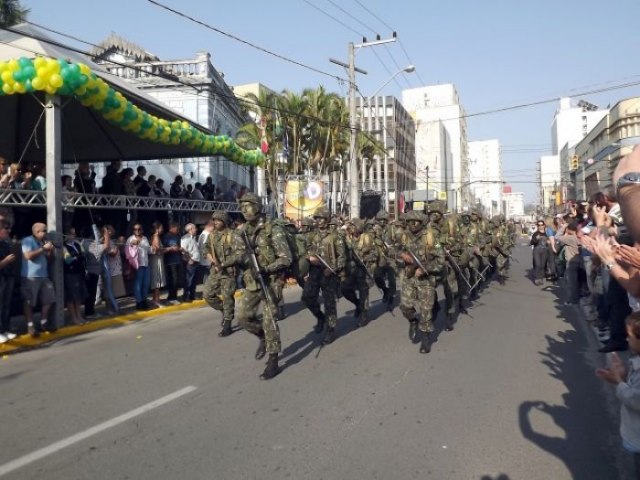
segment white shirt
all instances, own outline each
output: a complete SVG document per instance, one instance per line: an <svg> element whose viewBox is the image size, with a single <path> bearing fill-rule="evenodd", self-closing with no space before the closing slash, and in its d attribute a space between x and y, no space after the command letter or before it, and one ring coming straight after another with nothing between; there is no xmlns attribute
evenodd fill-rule
<svg viewBox="0 0 640 480"><path fill-rule="evenodd" d="M196 188L195 187L191 193L191 199L196 200L204 200L204 197L202 193L199 189Z"/></svg>
<svg viewBox="0 0 640 480"><path fill-rule="evenodd" d="M198 247L201 255L200 258L200 265L205 266L209 268L211 267L211 263L204 252L204 247L206 244L208 237L210 233L205 229L200 235L198 239Z"/></svg>
<svg viewBox="0 0 640 480"><path fill-rule="evenodd" d="M150 245L148 240L146 236L143 236L137 246L138 266L143 267L149 267L149 258ZM131 241L135 239L135 235L131 235L127 240L126 243L127 246L131 245Z"/></svg>
<svg viewBox="0 0 640 480"><path fill-rule="evenodd" d="M186 234L181 238L180 243L181 247L189 256L195 263L200 262L201 255L199 247L195 237L190 234Z"/></svg>

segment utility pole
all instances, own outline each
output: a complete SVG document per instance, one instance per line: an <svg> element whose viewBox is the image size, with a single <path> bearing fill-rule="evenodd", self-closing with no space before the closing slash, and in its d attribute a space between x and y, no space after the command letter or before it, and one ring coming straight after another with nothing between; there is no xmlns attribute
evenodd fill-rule
<svg viewBox="0 0 640 480"><path fill-rule="evenodd" d="M375 41L367 42L367 38L363 38L363 43L359 44L355 44L351 41L348 45L348 64L334 59L329 59L331 63L337 64L347 69L349 82L349 115L350 137L349 160L349 172L350 184L349 188L350 208L350 218L358 218L360 214L360 201L358 179L358 169L356 140L357 130L356 107L355 103L357 86L355 80L355 76L356 72L367 74L367 72L355 66L355 54L358 49L395 42L397 33L393 32L392 38L381 40L379 34ZM396 193L396 204L397 202L397 191Z"/></svg>

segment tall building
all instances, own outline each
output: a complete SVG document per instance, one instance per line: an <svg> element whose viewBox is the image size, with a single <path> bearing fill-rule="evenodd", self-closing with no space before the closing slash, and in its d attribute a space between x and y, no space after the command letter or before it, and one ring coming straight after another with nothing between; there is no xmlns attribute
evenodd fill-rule
<svg viewBox="0 0 640 480"><path fill-rule="evenodd" d="M234 136L238 128L249 120L240 107L231 89L224 80L224 75L212 66L210 53L206 52L197 53L195 58L165 61L141 47L112 33L93 52L95 62L102 65L106 70L121 77L194 122L216 133ZM221 156L213 157L178 159L172 160L170 165L163 165L162 168L183 175L186 183L204 182L207 176L213 177L215 185L220 187L224 190L235 184L251 187L251 174L248 167L238 165ZM148 165L154 162L144 162Z"/></svg>
<svg viewBox="0 0 640 480"><path fill-rule="evenodd" d="M518 219L524 216L524 192L504 192L503 195L504 211L504 215L509 219Z"/></svg>
<svg viewBox="0 0 640 480"><path fill-rule="evenodd" d="M560 185L561 173L559 155L547 155L540 157L537 171L538 177L537 179L539 187L539 204L543 211L547 212L553 210L559 202L557 201L560 190Z"/></svg>
<svg viewBox="0 0 640 480"><path fill-rule="evenodd" d="M599 109L597 106L583 100L579 100L576 105L572 105L571 98L567 97L560 98L559 108L556 111L551 127L552 141L552 154L557 156L566 144L570 148L583 139L594 126L608 113L608 109Z"/></svg>
<svg viewBox="0 0 640 480"><path fill-rule="evenodd" d="M504 213L502 210L502 191L503 185L502 162L500 152L500 142L496 139L491 140L473 141L468 143L469 155L468 153L469 173L469 178L468 182L471 199L471 204L481 204L485 213L490 216Z"/></svg>
<svg viewBox="0 0 640 480"><path fill-rule="evenodd" d="M466 121L464 117L464 111L454 84L440 84L403 90L402 97L403 105L415 120L416 130L416 147L417 189L426 189L429 183L429 190L434 189L440 198L447 198L449 210L457 210L470 202L470 192L468 186L468 153Z"/></svg>
<svg viewBox="0 0 640 480"><path fill-rule="evenodd" d="M383 145L384 152L379 152L368 164L360 166L361 178L357 180L362 191L383 192L385 205L388 212L395 212L395 206L399 197L399 192L416 189L415 125L413 119L397 98L390 96L376 96L365 100L356 98L356 109L362 130L368 133Z"/></svg>

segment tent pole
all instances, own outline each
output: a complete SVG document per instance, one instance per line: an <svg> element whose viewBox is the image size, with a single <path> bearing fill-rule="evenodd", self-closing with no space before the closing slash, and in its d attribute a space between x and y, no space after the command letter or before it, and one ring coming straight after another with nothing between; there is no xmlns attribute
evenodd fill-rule
<svg viewBox="0 0 640 480"><path fill-rule="evenodd" d="M61 181L60 181L62 145L61 138L61 109L59 96L47 96L46 103L46 150L45 154L47 186L46 195L48 236L57 249L50 266L50 274L55 287L56 295L56 302L51 316L48 320L55 329L64 326L64 296L62 247L63 249Z"/></svg>

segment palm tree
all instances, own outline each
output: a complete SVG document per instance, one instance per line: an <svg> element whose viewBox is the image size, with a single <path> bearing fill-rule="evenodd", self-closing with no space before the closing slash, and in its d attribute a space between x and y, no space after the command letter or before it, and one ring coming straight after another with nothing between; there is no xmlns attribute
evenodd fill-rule
<svg viewBox="0 0 640 480"><path fill-rule="evenodd" d="M290 172L294 174L299 174L305 170L307 166L304 164L308 157L308 151L305 150L303 141L305 133L309 131L309 122L306 115L307 109L307 101L303 96L287 90L284 90L278 100L278 102L287 130L288 136L292 143L290 151L291 161Z"/></svg>
<svg viewBox="0 0 640 480"><path fill-rule="evenodd" d="M22 7L19 0L0 0L0 27L9 27L25 21L30 9Z"/></svg>

